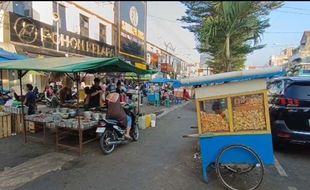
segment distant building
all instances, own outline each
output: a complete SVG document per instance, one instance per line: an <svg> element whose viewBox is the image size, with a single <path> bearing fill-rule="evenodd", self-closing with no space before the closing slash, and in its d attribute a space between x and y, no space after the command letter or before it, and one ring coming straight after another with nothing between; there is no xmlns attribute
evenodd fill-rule
<svg viewBox="0 0 310 190"><path fill-rule="evenodd" d="M250 66L246 67L246 70L252 70L266 68L271 66L269 65L265 65L261 66Z"/></svg>
<svg viewBox="0 0 310 190"><path fill-rule="evenodd" d="M310 55L310 31L305 31L301 39L299 47L298 46L295 50L294 48L293 55L291 61L293 62L297 59L303 59L301 58L309 57Z"/></svg>
<svg viewBox="0 0 310 190"><path fill-rule="evenodd" d="M276 56L271 56L269 63L270 66L281 66L288 63L292 57L293 55L294 48L287 48L283 50L282 50L281 54Z"/></svg>
<svg viewBox="0 0 310 190"><path fill-rule="evenodd" d="M179 57L169 52L150 42L147 42L147 56L146 62L148 66L149 64L149 68L160 71L167 74L176 73L177 77L181 77L186 72L188 63Z"/></svg>

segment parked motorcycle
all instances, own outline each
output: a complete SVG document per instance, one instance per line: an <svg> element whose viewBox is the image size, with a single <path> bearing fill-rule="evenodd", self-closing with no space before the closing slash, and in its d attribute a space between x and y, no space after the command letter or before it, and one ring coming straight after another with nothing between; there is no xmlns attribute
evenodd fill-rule
<svg viewBox="0 0 310 190"><path fill-rule="evenodd" d="M49 107L56 108L60 103L60 101L58 97L57 96L53 96L50 98L46 98L46 96L44 101L46 102L46 106Z"/></svg>
<svg viewBox="0 0 310 190"><path fill-rule="evenodd" d="M100 139L100 145L103 152L105 155L112 153L117 145L122 144L126 144L130 142L130 140L125 139L126 127L121 125L118 121L115 120L103 119L99 121L99 125L97 128L96 132L99 133ZM132 125L130 133L131 138L132 137L133 141L137 141L139 137L139 131L137 123L137 118L134 112L134 107L125 104L124 109L126 113L126 114L132 117Z"/></svg>
<svg viewBox="0 0 310 190"><path fill-rule="evenodd" d="M12 98L9 94L10 94L10 91L0 90L0 105L4 105L6 102Z"/></svg>

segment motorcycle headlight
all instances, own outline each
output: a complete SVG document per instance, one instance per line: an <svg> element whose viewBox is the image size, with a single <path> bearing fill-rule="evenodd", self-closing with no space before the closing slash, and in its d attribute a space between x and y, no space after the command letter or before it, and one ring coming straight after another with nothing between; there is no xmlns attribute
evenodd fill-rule
<svg viewBox="0 0 310 190"><path fill-rule="evenodd" d="M100 121L99 124L101 126L105 126L106 124L106 122L102 121Z"/></svg>

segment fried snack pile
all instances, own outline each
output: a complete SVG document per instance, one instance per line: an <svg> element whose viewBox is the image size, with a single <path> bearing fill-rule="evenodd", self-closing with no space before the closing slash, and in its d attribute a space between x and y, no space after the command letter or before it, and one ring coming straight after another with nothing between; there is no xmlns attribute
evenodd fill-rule
<svg viewBox="0 0 310 190"><path fill-rule="evenodd" d="M261 96L253 95L255 96L247 96L248 100L246 101L242 104L233 106L233 115L234 131L241 131L258 130L262 130L266 128L265 115L264 105L263 101L263 97Z"/></svg>
<svg viewBox="0 0 310 190"><path fill-rule="evenodd" d="M229 125L228 123L221 115L212 113L210 114L202 111L200 112L201 116L201 126L202 134L209 132L225 132L229 131Z"/></svg>

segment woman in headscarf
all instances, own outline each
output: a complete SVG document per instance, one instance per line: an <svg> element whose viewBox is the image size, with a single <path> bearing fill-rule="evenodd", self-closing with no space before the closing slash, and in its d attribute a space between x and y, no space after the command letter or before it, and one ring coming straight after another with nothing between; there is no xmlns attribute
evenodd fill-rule
<svg viewBox="0 0 310 190"><path fill-rule="evenodd" d="M130 136L130 131L132 124L132 118L126 114L120 102L120 95L117 93L113 92L108 95L106 99L108 102L108 109L107 113L106 118L109 119L117 120L121 125L126 127L126 132L125 136L126 138L131 140L132 139Z"/></svg>

